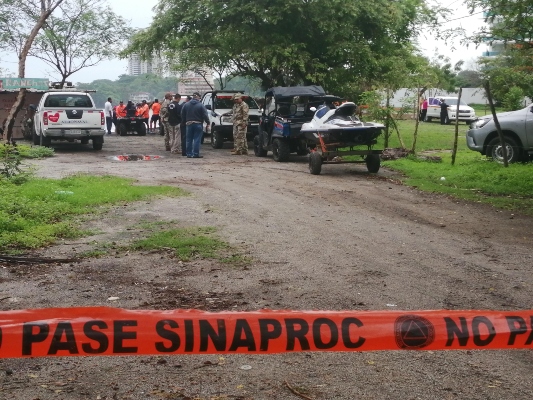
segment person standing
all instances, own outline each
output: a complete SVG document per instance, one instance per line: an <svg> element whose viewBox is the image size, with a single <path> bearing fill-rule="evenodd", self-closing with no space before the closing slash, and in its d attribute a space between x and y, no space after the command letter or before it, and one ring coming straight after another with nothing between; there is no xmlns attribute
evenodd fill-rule
<svg viewBox="0 0 533 400"><path fill-rule="evenodd" d="M160 112L161 106L159 103L158 99L155 99L151 107L152 109L152 114L150 122L150 130L153 134L154 133L157 126L157 122L159 121L160 117Z"/></svg>
<svg viewBox="0 0 533 400"><path fill-rule="evenodd" d="M181 113L182 105L180 104L181 96L180 94L174 94L174 100L168 105L168 121L170 128L170 134L171 154L177 154L182 152L182 143L180 130L181 118Z"/></svg>
<svg viewBox="0 0 533 400"><path fill-rule="evenodd" d="M449 120L448 119L448 106L445 100L446 99L441 99L440 108L440 119L441 125L443 125L448 124Z"/></svg>
<svg viewBox="0 0 533 400"><path fill-rule="evenodd" d="M237 93L233 95L234 104L232 112L233 118L233 128L234 150L230 151L232 155L247 155L248 153L247 139L246 137L248 122L249 108L247 104L243 101L242 94Z"/></svg>
<svg viewBox="0 0 533 400"><path fill-rule="evenodd" d="M204 158L199 153L201 140L203 133L203 122L209 124L209 119L207 110L204 105L200 101L200 93L195 92L192 99L183 106L182 111L182 120L184 120L186 125L186 150L187 158Z"/></svg>
<svg viewBox="0 0 533 400"><path fill-rule="evenodd" d="M149 105L148 105L146 100L142 100L141 107L141 115L143 123L145 123L146 127L147 131L149 127Z"/></svg>
<svg viewBox="0 0 533 400"><path fill-rule="evenodd" d="M164 130L164 142L166 151L171 151L170 140L170 126L168 123L168 118L169 112L168 107L171 101L172 97L171 93L166 93L160 109L160 118L161 124Z"/></svg>
<svg viewBox="0 0 533 400"><path fill-rule="evenodd" d="M182 152L182 156L186 156L187 155L186 144L186 126L185 121L181 118L180 129L181 140ZM186 96L185 100L181 105L182 107L192 99L192 97L190 96Z"/></svg>
<svg viewBox="0 0 533 400"><path fill-rule="evenodd" d="M106 117L107 134L110 135L111 133L111 129L113 121L113 112L112 99L113 98L109 97L106 102L104 107L105 119Z"/></svg>
<svg viewBox="0 0 533 400"><path fill-rule="evenodd" d="M419 120L423 122L426 120L428 106L428 102L427 98L424 98L422 103L421 106L420 116Z"/></svg>

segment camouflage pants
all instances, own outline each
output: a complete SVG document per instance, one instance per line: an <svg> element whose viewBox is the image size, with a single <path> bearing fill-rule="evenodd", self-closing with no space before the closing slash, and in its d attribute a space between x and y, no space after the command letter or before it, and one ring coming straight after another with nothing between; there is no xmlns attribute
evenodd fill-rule
<svg viewBox="0 0 533 400"><path fill-rule="evenodd" d="M171 153L176 154L180 153L181 155L182 150L181 145L182 147L180 126L179 124L175 126L170 126L170 137L171 149Z"/></svg>
<svg viewBox="0 0 533 400"><path fill-rule="evenodd" d="M248 148L246 136L247 130L247 126L242 127L242 125L234 125L233 128L234 148L236 151L243 152L247 152Z"/></svg>
<svg viewBox="0 0 533 400"><path fill-rule="evenodd" d="M170 134L171 130L171 126L169 125L168 121L162 121L162 124L164 128L164 141L165 147L166 149L170 149L171 143L171 138Z"/></svg>

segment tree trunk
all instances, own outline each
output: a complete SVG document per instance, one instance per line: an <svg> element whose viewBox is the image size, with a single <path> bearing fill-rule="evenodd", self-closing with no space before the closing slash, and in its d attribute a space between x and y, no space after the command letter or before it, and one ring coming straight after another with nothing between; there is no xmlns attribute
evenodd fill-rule
<svg viewBox="0 0 533 400"><path fill-rule="evenodd" d="M459 90L458 98L457 103L456 112L455 131L453 148L452 153L452 165L456 164L455 163L456 156L458 143L458 133L459 113L459 106L462 94L462 86Z"/></svg>
<svg viewBox="0 0 533 400"><path fill-rule="evenodd" d="M488 80L484 82L484 86L491 111L494 121L498 134L502 148L502 152L504 163L504 167L508 167L508 158L506 145L505 141L496 113L491 94L489 81Z"/></svg>
<svg viewBox="0 0 533 400"><path fill-rule="evenodd" d="M411 150L413 154L416 154L416 147L418 131L419 124L420 118L420 96L417 96L417 100L415 120L415 129L413 139L412 149ZM417 93L421 93L421 89L417 89Z"/></svg>
<svg viewBox="0 0 533 400"><path fill-rule="evenodd" d="M388 148L389 147L390 127L390 122L389 115L388 111L387 112L387 117L385 120L385 135L384 148ZM387 110L389 110L390 104L390 94L388 88L386 91L386 110Z"/></svg>
<svg viewBox="0 0 533 400"><path fill-rule="evenodd" d="M26 39L19 55L18 72L18 78L25 78L25 73L26 59L36 36L43 26L48 18L59 4L61 4L63 0L57 0L55 4L47 9L43 0L41 3L41 14L30 33ZM23 108L26 92L26 88L21 88L15 102L12 106L6 122L7 129L5 135L5 142L10 143L12 142L13 130L14 123L18 113Z"/></svg>

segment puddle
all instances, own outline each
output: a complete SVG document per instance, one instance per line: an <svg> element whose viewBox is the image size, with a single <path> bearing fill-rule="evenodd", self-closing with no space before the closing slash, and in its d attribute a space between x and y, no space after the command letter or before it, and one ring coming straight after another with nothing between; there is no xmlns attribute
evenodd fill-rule
<svg viewBox="0 0 533 400"><path fill-rule="evenodd" d="M149 161L158 160L163 158L163 156L155 155L117 155L111 157L111 160L116 161Z"/></svg>

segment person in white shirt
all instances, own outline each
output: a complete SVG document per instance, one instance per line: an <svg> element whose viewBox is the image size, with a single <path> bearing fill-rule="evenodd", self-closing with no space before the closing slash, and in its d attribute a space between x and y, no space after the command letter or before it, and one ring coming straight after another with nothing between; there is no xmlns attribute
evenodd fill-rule
<svg viewBox="0 0 533 400"><path fill-rule="evenodd" d="M113 112L112 99L110 96L104 106L105 118L106 116L107 134L109 135L111 134L111 130L113 119Z"/></svg>

